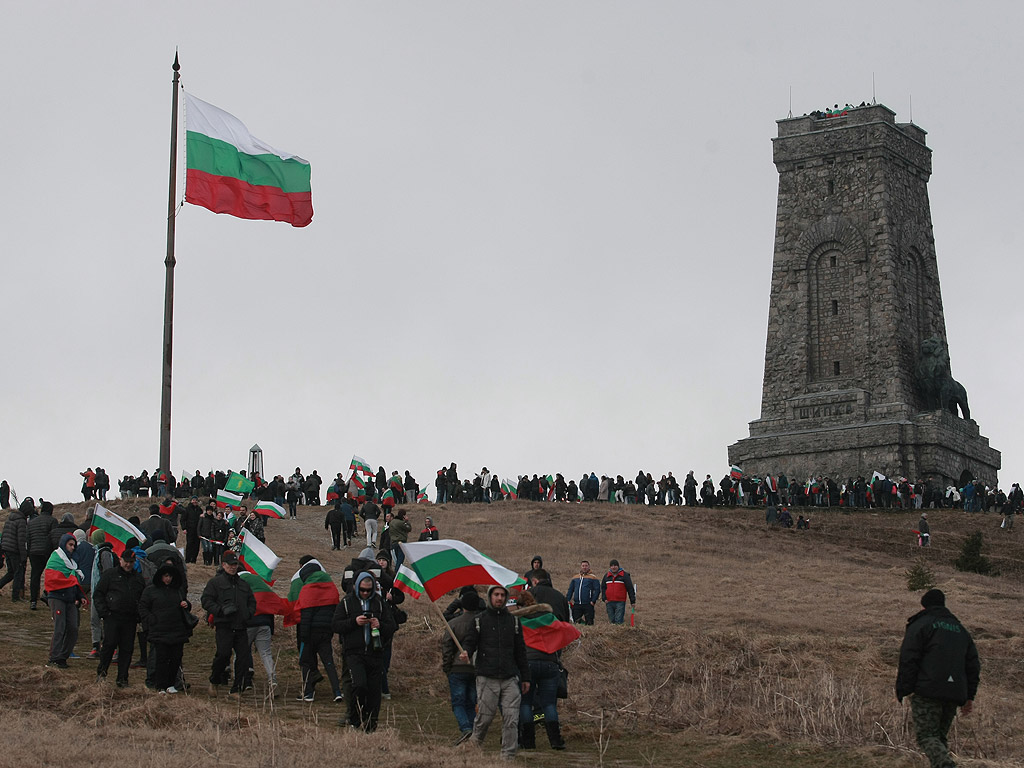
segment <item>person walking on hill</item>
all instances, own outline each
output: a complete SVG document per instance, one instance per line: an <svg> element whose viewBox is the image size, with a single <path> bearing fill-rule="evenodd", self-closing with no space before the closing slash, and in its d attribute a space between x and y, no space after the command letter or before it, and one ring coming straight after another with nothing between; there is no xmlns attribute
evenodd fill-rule
<svg viewBox="0 0 1024 768"><path fill-rule="evenodd" d="M28 560L27 537L28 519L34 511L34 500L30 497L26 497L17 509L11 510L2 530L2 547L7 569L5 576L0 581L0 593L6 584L12 583L11 602L18 602L22 599L25 583L25 567Z"/></svg>
<svg viewBox="0 0 1024 768"><path fill-rule="evenodd" d="M930 546L930 527L927 518L927 512L922 512L918 525L919 539L919 546L924 547Z"/></svg>
<svg viewBox="0 0 1024 768"><path fill-rule="evenodd" d="M474 667L469 661L463 662L457 658L457 648L451 634L458 638L460 643L464 643L466 634L475 629L475 619L486 605L473 587L464 587L457 601L462 612L450 619L451 633L444 633L442 639L442 668L449 682L451 706L461 734L455 744L460 744L471 738L473 731L473 723L476 706L476 679Z"/></svg>
<svg viewBox="0 0 1024 768"><path fill-rule="evenodd" d="M40 513L27 522L27 544L30 567L30 610L36 610L39 597L42 575L49 557L55 548L52 535L58 524L52 513L53 506L50 502L44 501L40 504Z"/></svg>
<svg viewBox="0 0 1024 768"><path fill-rule="evenodd" d="M44 589L47 595L53 621L53 633L47 666L68 669L67 660L71 656L78 637L79 618L78 611L79 605L88 605L88 598L83 588L83 575L74 563L73 558L78 542L72 534L65 534L61 539L57 548L47 561L44 578Z"/></svg>
<svg viewBox="0 0 1024 768"><path fill-rule="evenodd" d="M364 522L364 527L366 539L366 546L369 548L376 548L379 524L379 520L381 512L380 508L371 500L367 500L363 505L360 512Z"/></svg>
<svg viewBox="0 0 1024 768"><path fill-rule="evenodd" d="M118 657L117 687L127 687L129 670L133 653L138 619L138 604L146 585L143 576L136 571L136 551L127 547L120 554L118 567L103 570L93 591L97 612L103 622L103 641L97 669L97 681L104 680L116 649Z"/></svg>
<svg viewBox="0 0 1024 768"><path fill-rule="evenodd" d="M238 576L239 562L236 554L230 550L225 552L221 560L221 568L207 584L201 596L201 605L213 618L216 634L216 652L212 664L210 680L211 689L215 694L217 686L228 684L228 668L233 651L235 656L234 679L229 694L240 693L252 688L252 659L246 624L256 613L256 601L250 586Z"/></svg>
<svg viewBox="0 0 1024 768"><path fill-rule="evenodd" d="M492 586L488 592L487 609L481 613L463 639L463 651L459 656L460 663L466 664L473 656L477 689L477 711L471 740L481 746L500 705L502 720L501 756L505 759L514 759L518 749L518 726L521 698L530 688L531 680L522 628L517 618L511 615L506 607L508 592L504 586Z"/></svg>
<svg viewBox="0 0 1024 768"><path fill-rule="evenodd" d="M570 583L566 596L570 604L572 622L594 625L595 609L596 603L601 596L601 583L597 576L592 573L589 561L583 560L580 565L580 572Z"/></svg>
<svg viewBox="0 0 1024 768"><path fill-rule="evenodd" d="M634 586L629 573L621 569L617 560L612 559L609 568L601 583L601 598L606 604L606 609L609 620L612 624L623 624L625 616L625 602L628 597L631 605L635 606L636 599Z"/></svg>
<svg viewBox="0 0 1024 768"><path fill-rule="evenodd" d="M980 679L980 661L976 647L968 631L945 606L945 594L939 589L930 589L921 599L922 610L908 619L904 639L901 647L896 685L896 696L898 701L911 696L911 707L917 742L930 761L932 768L948 768L955 765L949 756L947 735L959 706L965 716L971 712Z"/></svg>

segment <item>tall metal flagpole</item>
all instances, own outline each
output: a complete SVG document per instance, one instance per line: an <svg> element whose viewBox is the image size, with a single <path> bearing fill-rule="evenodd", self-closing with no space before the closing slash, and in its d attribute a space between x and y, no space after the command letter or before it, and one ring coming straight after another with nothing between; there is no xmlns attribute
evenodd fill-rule
<svg viewBox="0 0 1024 768"><path fill-rule="evenodd" d="M167 233L165 265L165 284L163 334L163 348L160 433L159 470L167 473L171 472L170 463L171 393L172 371L173 303L173 282L175 262L174 248L175 236L177 129L179 74L180 67L176 51L173 65L170 154L169 190L167 224Z"/></svg>

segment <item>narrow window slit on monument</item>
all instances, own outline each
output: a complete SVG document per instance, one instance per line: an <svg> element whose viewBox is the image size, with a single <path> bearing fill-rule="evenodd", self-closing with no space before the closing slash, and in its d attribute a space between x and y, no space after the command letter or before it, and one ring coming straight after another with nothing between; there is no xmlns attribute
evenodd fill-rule
<svg viewBox="0 0 1024 768"><path fill-rule="evenodd" d="M834 365L834 375L839 377L840 373L840 362L835 360Z"/></svg>
<svg viewBox="0 0 1024 768"><path fill-rule="evenodd" d="M832 300L832 315L836 317L839 313L838 308L838 301L836 300Z"/></svg>

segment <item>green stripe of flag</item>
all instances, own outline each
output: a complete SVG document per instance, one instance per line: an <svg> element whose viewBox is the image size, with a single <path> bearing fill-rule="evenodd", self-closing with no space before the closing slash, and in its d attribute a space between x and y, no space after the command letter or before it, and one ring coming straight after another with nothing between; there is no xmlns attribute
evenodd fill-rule
<svg viewBox="0 0 1024 768"><path fill-rule="evenodd" d="M236 178L257 186L269 186L279 188L286 193L311 192L311 165L292 159L284 159L272 154L251 155L241 152L234 146L224 141L188 130L186 136L187 168L198 170L215 175Z"/></svg>

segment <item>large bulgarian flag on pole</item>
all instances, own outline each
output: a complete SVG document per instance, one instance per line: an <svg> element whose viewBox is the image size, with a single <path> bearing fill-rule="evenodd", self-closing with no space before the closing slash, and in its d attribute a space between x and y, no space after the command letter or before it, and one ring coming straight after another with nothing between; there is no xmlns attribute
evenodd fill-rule
<svg viewBox="0 0 1024 768"><path fill-rule="evenodd" d="M232 115L185 92L186 158L186 202L205 207L216 213L226 213L239 218L284 221L296 227L304 227L310 223L313 215L311 200L311 164L296 155L276 149L251 134L243 123Z"/></svg>
<svg viewBox="0 0 1024 768"><path fill-rule="evenodd" d="M274 584L273 572L281 560L266 544L262 542L248 530L244 529L241 536L241 549L239 553L239 560L246 569L260 577L270 585Z"/></svg>
<svg viewBox="0 0 1024 768"><path fill-rule="evenodd" d="M425 594L434 602L448 592L469 585L499 585L510 587L525 583L515 572L502 566L492 559L464 542L453 540L441 540L400 544L405 553L405 559L395 578L394 586L415 598Z"/></svg>
<svg viewBox="0 0 1024 768"><path fill-rule="evenodd" d="M80 586L80 582L84 580L84 576L61 546L51 553L45 565L44 574L44 591L53 592L71 587Z"/></svg>
<svg viewBox="0 0 1024 768"><path fill-rule="evenodd" d="M284 626L291 626L299 623L301 610L305 608L334 605L340 602L340 592L328 574L317 560L311 560L305 564L292 576L284 619ZM310 573L304 581L300 578L300 572L312 562L320 569Z"/></svg>
<svg viewBox="0 0 1024 768"><path fill-rule="evenodd" d="M90 538L93 531L100 530L104 533L106 541L110 543L115 554L119 555L124 551L127 540L134 537L140 544L148 538L144 533L125 519L101 506L100 504L96 504L92 521L92 526L90 530Z"/></svg>

